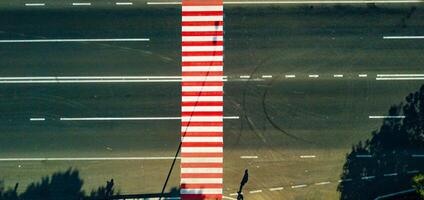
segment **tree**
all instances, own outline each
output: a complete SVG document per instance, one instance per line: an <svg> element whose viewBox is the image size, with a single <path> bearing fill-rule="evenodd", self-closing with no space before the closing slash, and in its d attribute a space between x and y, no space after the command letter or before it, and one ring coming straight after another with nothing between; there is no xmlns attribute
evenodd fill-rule
<svg viewBox="0 0 424 200"><path fill-rule="evenodd" d="M419 195L423 198L424 198L424 174L418 174L420 175L416 175L413 179L413 183L414 181L413 185Z"/></svg>

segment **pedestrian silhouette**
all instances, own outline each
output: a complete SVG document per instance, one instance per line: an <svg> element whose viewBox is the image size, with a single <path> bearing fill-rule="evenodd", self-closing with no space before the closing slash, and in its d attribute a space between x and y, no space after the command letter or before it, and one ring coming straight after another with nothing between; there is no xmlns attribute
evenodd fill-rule
<svg viewBox="0 0 424 200"><path fill-rule="evenodd" d="M248 175L249 177L248 173L248 169L246 169L244 173L244 175L240 184L240 187L238 193L241 193L244 186L248 181Z"/></svg>

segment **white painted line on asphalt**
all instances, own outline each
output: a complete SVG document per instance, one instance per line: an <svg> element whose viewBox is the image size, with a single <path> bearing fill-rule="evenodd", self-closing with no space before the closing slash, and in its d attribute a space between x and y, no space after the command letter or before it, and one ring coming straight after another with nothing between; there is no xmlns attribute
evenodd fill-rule
<svg viewBox="0 0 424 200"><path fill-rule="evenodd" d="M299 0L301 1L226 1L222 3L225 4L240 4L244 5L255 4L358 4L377 3L391 4L404 3L422 3L422 1L420 0L340 0L312 1L303 1ZM182 2L172 1L163 1L161 2L147 2L147 5L180 5L181 3Z"/></svg>
<svg viewBox="0 0 424 200"><path fill-rule="evenodd" d="M119 6L129 6L134 4L131 2L116 2L115 4Z"/></svg>
<svg viewBox="0 0 424 200"><path fill-rule="evenodd" d="M262 78L272 78L272 75L262 75Z"/></svg>
<svg viewBox="0 0 424 200"><path fill-rule="evenodd" d="M238 193L231 193L230 196L238 196Z"/></svg>
<svg viewBox="0 0 424 200"><path fill-rule="evenodd" d="M175 159L175 157L60 157L62 158L56 157L47 157L45 158L0 158L1 163L2 162L13 161L104 161L123 160L171 160ZM180 157L176 157L176 160L177 159L181 159Z"/></svg>
<svg viewBox="0 0 424 200"><path fill-rule="evenodd" d="M30 121L45 121L45 118L30 118Z"/></svg>
<svg viewBox="0 0 424 200"><path fill-rule="evenodd" d="M241 75L240 78L245 79L249 79L251 77L248 75Z"/></svg>
<svg viewBox="0 0 424 200"><path fill-rule="evenodd" d="M411 156L414 158L424 158L424 154L412 154Z"/></svg>
<svg viewBox="0 0 424 200"><path fill-rule="evenodd" d="M337 181L340 183L341 182L349 182L353 180L351 179L343 179L345 180L341 180Z"/></svg>
<svg viewBox="0 0 424 200"><path fill-rule="evenodd" d="M300 158L316 158L316 156L314 155L301 155Z"/></svg>
<svg viewBox="0 0 424 200"><path fill-rule="evenodd" d="M283 187L278 187L274 188L271 188L268 190L273 191L277 191L282 190L285 188Z"/></svg>
<svg viewBox="0 0 424 200"><path fill-rule="evenodd" d="M369 116L369 119L401 119L405 118L405 116Z"/></svg>
<svg viewBox="0 0 424 200"><path fill-rule="evenodd" d="M377 74L377 77L424 77L424 74Z"/></svg>
<svg viewBox="0 0 424 200"><path fill-rule="evenodd" d="M383 39L424 39L424 36L383 36Z"/></svg>
<svg viewBox="0 0 424 200"><path fill-rule="evenodd" d="M248 192L251 194L257 193L261 193L263 191L261 190L255 190L253 191Z"/></svg>
<svg viewBox="0 0 424 200"><path fill-rule="evenodd" d="M363 78L367 77L369 75L365 74L359 74L358 77Z"/></svg>
<svg viewBox="0 0 424 200"><path fill-rule="evenodd" d="M256 159L259 157L257 156L240 156L241 159Z"/></svg>
<svg viewBox="0 0 424 200"><path fill-rule="evenodd" d="M91 3L84 3L80 2L76 2L71 4L73 5L71 6L91 6Z"/></svg>
<svg viewBox="0 0 424 200"><path fill-rule="evenodd" d="M385 78L381 77L377 77L376 80L396 80L394 81L403 80L424 80L424 77L394 77L396 78L389 77Z"/></svg>
<svg viewBox="0 0 424 200"><path fill-rule="evenodd" d="M307 185L305 184L301 184L303 185L295 185L290 187L294 189L296 188L300 188L307 187Z"/></svg>
<svg viewBox="0 0 424 200"><path fill-rule="evenodd" d="M372 158L372 155L356 155L357 158Z"/></svg>
<svg viewBox="0 0 424 200"><path fill-rule="evenodd" d="M319 75L313 74L312 75L308 75L309 78L319 78Z"/></svg>
<svg viewBox="0 0 424 200"><path fill-rule="evenodd" d="M390 173L382 175L385 177L396 176L399 174L397 173Z"/></svg>
<svg viewBox="0 0 424 200"><path fill-rule="evenodd" d="M333 77L336 78L343 78L343 74L334 74Z"/></svg>
<svg viewBox="0 0 424 200"><path fill-rule="evenodd" d="M362 180L366 180L373 179L376 177L374 176L364 176L366 177L361 177Z"/></svg>
<svg viewBox="0 0 424 200"><path fill-rule="evenodd" d="M297 76L293 75L285 75L285 78L295 78Z"/></svg>
<svg viewBox="0 0 424 200"><path fill-rule="evenodd" d="M409 174L419 173L419 170L411 170L406 172Z"/></svg>
<svg viewBox="0 0 424 200"><path fill-rule="evenodd" d="M150 39L148 38L102 38L98 39L33 39L13 40L0 40L0 43L37 43L56 42L127 42L146 41L150 41Z"/></svg>
<svg viewBox="0 0 424 200"><path fill-rule="evenodd" d="M332 183L328 181L324 181L326 182L320 182L314 184L316 185L324 185Z"/></svg>
<svg viewBox="0 0 424 200"><path fill-rule="evenodd" d="M142 121L161 120L181 120L181 117L91 117L81 118L61 117L60 120L63 121L138 121L136 120ZM239 119L239 116L224 116L223 119Z"/></svg>
<svg viewBox="0 0 424 200"><path fill-rule="evenodd" d="M25 6L31 7L44 6L45 6L45 3L25 3Z"/></svg>
<svg viewBox="0 0 424 200"><path fill-rule="evenodd" d="M237 199L230 197L226 196L222 196L222 200L223 199L236 200L237 200Z"/></svg>

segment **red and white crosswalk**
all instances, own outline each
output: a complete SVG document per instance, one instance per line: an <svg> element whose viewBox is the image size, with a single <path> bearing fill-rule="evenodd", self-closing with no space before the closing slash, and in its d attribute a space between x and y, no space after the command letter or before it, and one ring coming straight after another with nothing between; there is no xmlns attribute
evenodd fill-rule
<svg viewBox="0 0 424 200"><path fill-rule="evenodd" d="M223 4L222 0L182 0L182 87L181 150L181 199L222 199L223 177L223 49Z"/></svg>

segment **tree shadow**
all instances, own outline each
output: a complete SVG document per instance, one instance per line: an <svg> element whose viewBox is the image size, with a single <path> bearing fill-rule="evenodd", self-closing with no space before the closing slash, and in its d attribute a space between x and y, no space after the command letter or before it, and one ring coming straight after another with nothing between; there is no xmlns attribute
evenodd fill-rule
<svg viewBox="0 0 424 200"><path fill-rule="evenodd" d="M108 200L117 199L140 198L144 198L159 197L160 193L144 194L121 195L116 190L114 186L114 180L107 181L105 185L91 191L88 196L83 189L84 182L81 178L78 170L70 168L63 172L59 172L53 173L50 177L48 176L43 177L40 181L29 184L23 193L18 193L19 184L17 183L14 188L4 188L3 180L0 180L0 200ZM164 194L164 197L174 197L179 195L179 188L172 188L170 192Z"/></svg>
<svg viewBox="0 0 424 200"><path fill-rule="evenodd" d="M391 107L388 112L388 116L406 116L403 118L392 118L384 119L380 129L372 132L372 138L360 142L352 147L352 151L347 155L341 176L341 181L338 186L338 190L341 194L340 199L347 200L359 199L363 200L370 199L374 199L380 196L407 190L412 188L412 177L418 171L422 171L424 167L424 160L413 155L420 155L424 154L424 84L419 91L410 94L405 98L405 102ZM398 195L389 199L409 199L407 200L420 199L414 192L403 195Z"/></svg>

